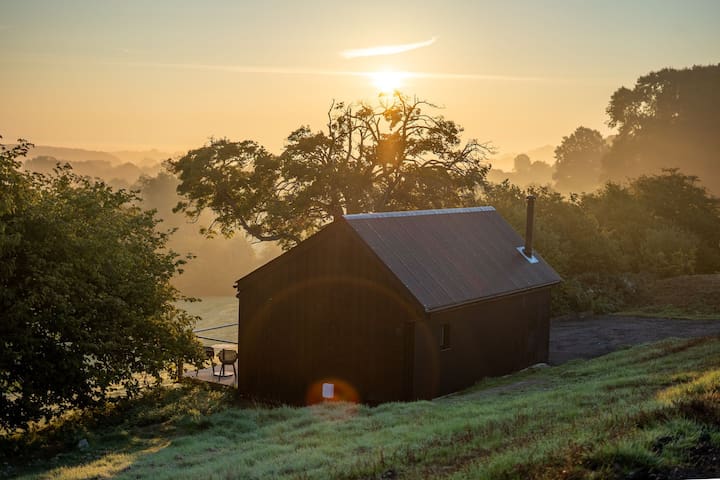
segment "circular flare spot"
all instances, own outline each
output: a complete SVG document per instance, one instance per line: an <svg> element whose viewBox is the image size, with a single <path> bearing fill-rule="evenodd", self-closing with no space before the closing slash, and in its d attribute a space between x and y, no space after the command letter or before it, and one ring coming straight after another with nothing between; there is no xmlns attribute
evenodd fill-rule
<svg viewBox="0 0 720 480"><path fill-rule="evenodd" d="M306 405L312 405L323 402L341 402L358 403L360 399L358 392L350 383L338 378L325 378L312 383L307 389L306 398Z"/></svg>

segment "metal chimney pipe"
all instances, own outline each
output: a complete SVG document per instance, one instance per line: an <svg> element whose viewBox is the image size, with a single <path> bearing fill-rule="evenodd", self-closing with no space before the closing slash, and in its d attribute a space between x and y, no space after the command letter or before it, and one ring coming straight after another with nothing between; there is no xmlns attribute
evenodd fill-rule
<svg viewBox="0 0 720 480"><path fill-rule="evenodd" d="M527 195L527 211L526 224L525 245L523 249L524 255L529 258L532 258L533 254L533 241L534 219L534 211L535 195Z"/></svg>

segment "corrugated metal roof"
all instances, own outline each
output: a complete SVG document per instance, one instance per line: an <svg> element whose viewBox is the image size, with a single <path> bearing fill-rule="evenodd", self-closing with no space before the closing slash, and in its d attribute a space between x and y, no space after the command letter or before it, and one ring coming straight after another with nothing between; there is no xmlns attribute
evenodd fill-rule
<svg viewBox="0 0 720 480"><path fill-rule="evenodd" d="M350 215L345 215L344 219L378 257L398 278L424 307L426 311L437 310L557 283L561 280L558 274L537 254L538 263L531 263L517 248L525 242L493 207L470 208Z"/></svg>

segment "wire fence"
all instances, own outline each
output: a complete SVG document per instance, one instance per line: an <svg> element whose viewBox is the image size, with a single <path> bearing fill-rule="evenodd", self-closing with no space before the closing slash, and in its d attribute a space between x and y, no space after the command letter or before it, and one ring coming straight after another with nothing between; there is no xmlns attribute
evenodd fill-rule
<svg viewBox="0 0 720 480"><path fill-rule="evenodd" d="M237 345L237 341L229 340L225 338L220 338L212 337L204 335L198 335L199 333L203 333L233 327L237 327L238 325L235 321L234 323L230 323L209 327L199 328L192 331L195 333L197 338L208 341L213 342L228 343Z"/></svg>

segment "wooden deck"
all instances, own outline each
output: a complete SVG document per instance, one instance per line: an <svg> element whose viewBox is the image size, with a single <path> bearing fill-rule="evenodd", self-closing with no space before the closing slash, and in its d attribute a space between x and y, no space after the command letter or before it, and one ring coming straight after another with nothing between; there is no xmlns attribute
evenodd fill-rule
<svg viewBox="0 0 720 480"><path fill-rule="evenodd" d="M193 368L189 369L184 372L184 377L187 378L230 387L237 388L237 378L233 373L232 367L226 366L225 369L225 374L230 374L229 376L217 377L220 372L220 366L215 365L215 375L213 375L211 368L200 369L196 375L196 370ZM235 366L237 370L237 361Z"/></svg>
<svg viewBox="0 0 720 480"><path fill-rule="evenodd" d="M185 365L183 377L220 385L237 388L237 379L231 365L226 365L223 378L219 376L221 367L219 359L219 355L222 350L232 350L237 351L237 343L227 341L222 339L197 336L205 341L204 348L212 347L214 352L213 363L215 364L214 373L212 368L203 368L198 371L193 366ZM195 332L202 332L231 326L234 324L227 324L199 330ZM207 341L223 342L208 345ZM237 359L235 365L235 371L237 371L238 365ZM207 359L203 365L208 365Z"/></svg>

